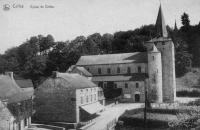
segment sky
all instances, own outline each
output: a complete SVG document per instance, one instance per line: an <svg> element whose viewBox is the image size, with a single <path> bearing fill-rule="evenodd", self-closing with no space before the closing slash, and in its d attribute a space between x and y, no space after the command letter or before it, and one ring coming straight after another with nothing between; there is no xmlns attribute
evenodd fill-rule
<svg viewBox="0 0 200 130"><path fill-rule="evenodd" d="M155 24L159 6L161 1L163 11L165 19L165 23L172 27L173 27L176 19L178 27L182 26L181 25L181 16L184 12L188 13L190 18L191 24L198 24L200 20L200 0L132 0L0 0L0 53L3 54L7 49L21 44L32 36L36 36L40 34L45 36L50 33L56 41L64 41L71 40L80 35L87 36L97 32L101 34L108 33L113 33L117 31L122 31L133 30L144 25ZM9 10L3 10L4 5L11 7Z"/></svg>

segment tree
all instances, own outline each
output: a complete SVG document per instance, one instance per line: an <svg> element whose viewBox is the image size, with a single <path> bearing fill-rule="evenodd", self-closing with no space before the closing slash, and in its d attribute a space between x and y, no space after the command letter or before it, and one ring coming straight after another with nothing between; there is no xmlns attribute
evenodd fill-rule
<svg viewBox="0 0 200 130"><path fill-rule="evenodd" d="M184 12L182 16L181 17L182 25L185 27L191 26L190 25L189 15L188 14Z"/></svg>

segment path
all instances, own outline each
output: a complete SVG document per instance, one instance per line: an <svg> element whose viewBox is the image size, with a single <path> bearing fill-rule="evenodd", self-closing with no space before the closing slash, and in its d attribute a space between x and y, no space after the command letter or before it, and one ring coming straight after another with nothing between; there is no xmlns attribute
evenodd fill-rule
<svg viewBox="0 0 200 130"><path fill-rule="evenodd" d="M95 123L95 124L87 128L87 130L102 130L107 127L108 122L110 122L115 119L117 118L117 119L127 110L139 108L140 108L144 105L141 103L126 103L128 104L124 103L126 104L119 104L115 105L112 107L105 108L107 109L104 112L100 113L100 116L96 118Z"/></svg>

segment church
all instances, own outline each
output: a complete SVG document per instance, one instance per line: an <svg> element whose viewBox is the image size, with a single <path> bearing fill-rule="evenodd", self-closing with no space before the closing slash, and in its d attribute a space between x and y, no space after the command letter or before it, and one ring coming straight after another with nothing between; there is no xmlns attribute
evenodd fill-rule
<svg viewBox="0 0 200 130"><path fill-rule="evenodd" d="M172 40L168 35L162 10L162 8L160 5L156 23L156 37L144 43L147 50L147 52L141 52L125 53L113 54L97 55L81 56L76 65L78 67L84 67L88 72L92 74L91 80L95 83L100 87L104 89L108 87L113 88L121 88L122 92L120 98L121 102L144 102L145 98L145 89L147 92L147 97L150 102L160 103L165 102L174 102L176 95L175 67L174 46Z"/></svg>

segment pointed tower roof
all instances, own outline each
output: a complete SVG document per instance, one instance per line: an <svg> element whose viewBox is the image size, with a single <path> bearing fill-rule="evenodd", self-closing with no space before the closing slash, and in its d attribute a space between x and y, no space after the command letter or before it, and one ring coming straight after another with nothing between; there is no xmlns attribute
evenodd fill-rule
<svg viewBox="0 0 200 130"><path fill-rule="evenodd" d="M156 46L153 44L152 49L151 48L150 52L159 52Z"/></svg>
<svg viewBox="0 0 200 130"><path fill-rule="evenodd" d="M160 5L158 14L156 22L156 33L157 37L168 37L168 35L165 23L164 17L162 12L162 8L161 5Z"/></svg>

